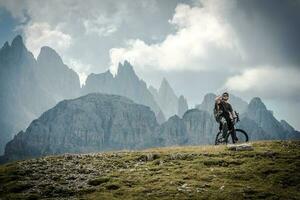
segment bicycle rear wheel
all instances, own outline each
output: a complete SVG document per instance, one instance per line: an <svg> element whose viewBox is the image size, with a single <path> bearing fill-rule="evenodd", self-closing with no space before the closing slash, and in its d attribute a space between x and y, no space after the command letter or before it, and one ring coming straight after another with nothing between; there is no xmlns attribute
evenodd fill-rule
<svg viewBox="0 0 300 200"><path fill-rule="evenodd" d="M227 139L227 144L234 144L245 143L249 141L249 139L248 135L244 130L240 129L235 129L236 136L238 140L236 141L234 141L233 134L230 134Z"/></svg>
<svg viewBox="0 0 300 200"><path fill-rule="evenodd" d="M224 140L222 134L222 132L218 132L215 139L215 145L217 145L224 144Z"/></svg>

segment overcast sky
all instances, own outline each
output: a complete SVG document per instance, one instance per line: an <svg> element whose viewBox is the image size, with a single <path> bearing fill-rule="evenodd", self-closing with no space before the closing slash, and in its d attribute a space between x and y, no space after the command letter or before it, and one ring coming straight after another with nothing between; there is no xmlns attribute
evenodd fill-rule
<svg viewBox="0 0 300 200"><path fill-rule="evenodd" d="M277 119L285 119L299 130L300 126L299 114L300 104L300 1L278 0L229 0L210 1L192 0L187 1L179 0L104 0L87 1L65 0L50 0L46 1L30 0L25 1L11 0L0 0L0 42L11 41L16 34L21 34L29 50L37 56L41 47L47 45L55 49L62 57L65 63L79 73L82 84L89 73L100 73L109 69L115 73L118 62L127 59L133 64L138 75L149 84L158 87L163 77L167 78L177 94L186 96L191 107L202 101L203 95L209 92L219 93L225 90L234 93L248 101L253 97L257 96L261 97L269 109L273 110Z"/></svg>

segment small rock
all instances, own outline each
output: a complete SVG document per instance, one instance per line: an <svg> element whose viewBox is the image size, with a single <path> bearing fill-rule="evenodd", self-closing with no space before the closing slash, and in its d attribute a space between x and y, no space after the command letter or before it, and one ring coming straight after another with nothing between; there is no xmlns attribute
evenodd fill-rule
<svg viewBox="0 0 300 200"><path fill-rule="evenodd" d="M227 145L228 150L235 151L250 151L255 149L253 148L252 144L245 143L243 144L239 144Z"/></svg>
<svg viewBox="0 0 300 200"><path fill-rule="evenodd" d="M180 187L185 188L187 187L187 183L184 184Z"/></svg>

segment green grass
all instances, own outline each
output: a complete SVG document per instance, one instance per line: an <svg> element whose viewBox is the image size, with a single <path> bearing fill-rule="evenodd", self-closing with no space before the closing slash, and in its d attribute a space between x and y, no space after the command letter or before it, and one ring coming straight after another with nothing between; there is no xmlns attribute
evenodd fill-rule
<svg viewBox="0 0 300 200"><path fill-rule="evenodd" d="M0 165L0 199L58 199L62 198L85 199L300 199L300 141L262 141L253 143L254 151L230 151L224 146L196 146L157 148L140 151L127 151L89 154L52 156Z"/></svg>

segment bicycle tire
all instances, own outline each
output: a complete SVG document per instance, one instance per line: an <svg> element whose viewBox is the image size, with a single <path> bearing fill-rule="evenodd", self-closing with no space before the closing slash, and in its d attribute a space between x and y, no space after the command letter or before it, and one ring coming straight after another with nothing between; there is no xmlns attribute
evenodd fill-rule
<svg viewBox="0 0 300 200"><path fill-rule="evenodd" d="M236 135L236 136L238 139L238 143L247 143L249 141L249 137L247 133L245 133L247 132L241 129L235 129ZM233 141L232 134L229 134L227 138L226 139L226 144L232 143L231 144L235 143ZM231 138L231 143L230 141Z"/></svg>
<svg viewBox="0 0 300 200"><path fill-rule="evenodd" d="M215 145L223 144L220 142L220 138L221 140L223 138L222 133L223 132L218 132L215 139Z"/></svg>

